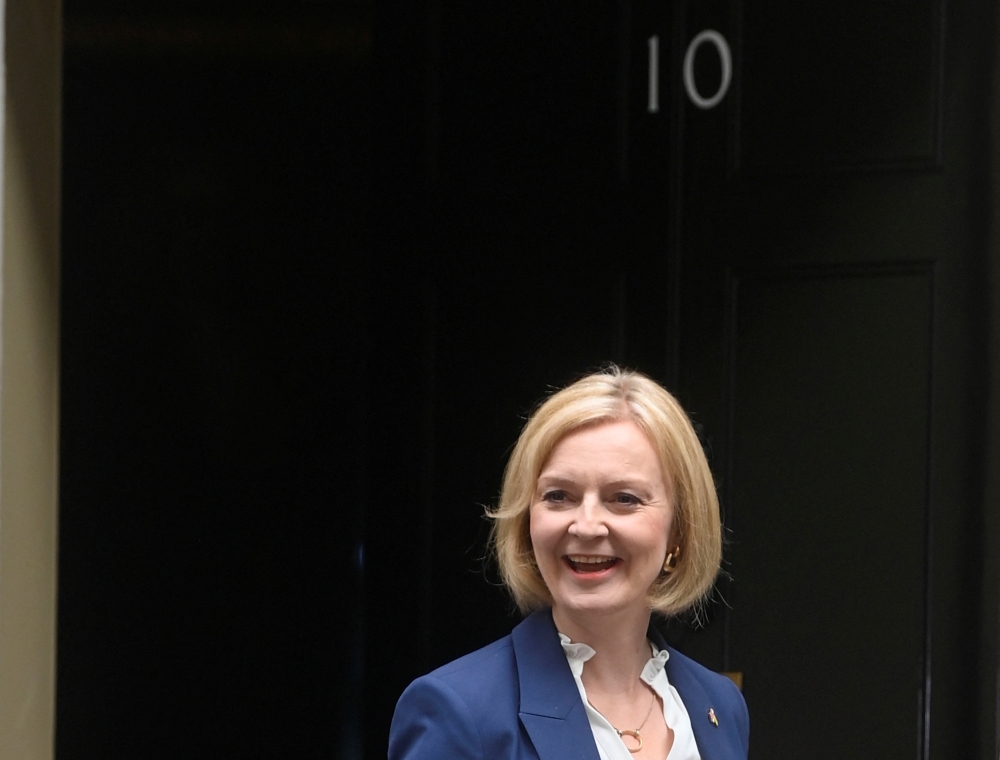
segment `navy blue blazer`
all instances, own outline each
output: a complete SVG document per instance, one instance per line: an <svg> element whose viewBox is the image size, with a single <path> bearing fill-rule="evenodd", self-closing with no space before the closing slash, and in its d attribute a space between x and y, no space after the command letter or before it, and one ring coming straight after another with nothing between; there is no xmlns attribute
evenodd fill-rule
<svg viewBox="0 0 1000 760"><path fill-rule="evenodd" d="M390 731L388 756L390 760L600 760L587 715L548 609L534 612L504 638L415 680L398 700ZM650 638L657 647L671 652L666 665L668 681L677 689L689 714L702 760L747 760L750 722L742 694L728 678L712 672L667 646L658 632L650 628ZM709 717L710 709L717 720L718 726Z"/></svg>

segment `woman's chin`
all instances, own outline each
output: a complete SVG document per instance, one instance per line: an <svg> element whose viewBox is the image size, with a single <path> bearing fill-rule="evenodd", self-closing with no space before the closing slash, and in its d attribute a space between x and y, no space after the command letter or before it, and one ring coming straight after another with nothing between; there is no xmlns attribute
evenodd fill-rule
<svg viewBox="0 0 1000 760"><path fill-rule="evenodd" d="M636 611L649 609L644 599L632 600L627 600L607 594L573 594L558 597L554 600L553 605L554 614L583 621L587 619L599 620L615 615L634 607Z"/></svg>

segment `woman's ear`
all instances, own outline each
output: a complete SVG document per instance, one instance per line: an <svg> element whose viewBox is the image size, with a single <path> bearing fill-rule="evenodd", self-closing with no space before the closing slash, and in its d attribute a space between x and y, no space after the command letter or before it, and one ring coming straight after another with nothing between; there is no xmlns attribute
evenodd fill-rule
<svg viewBox="0 0 1000 760"><path fill-rule="evenodd" d="M680 530L675 523L671 526L667 542L668 552L675 547L683 547L683 538Z"/></svg>

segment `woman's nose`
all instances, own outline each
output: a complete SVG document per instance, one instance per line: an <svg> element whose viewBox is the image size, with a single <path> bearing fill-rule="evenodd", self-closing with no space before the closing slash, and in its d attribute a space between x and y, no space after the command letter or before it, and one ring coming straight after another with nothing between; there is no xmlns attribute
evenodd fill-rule
<svg viewBox="0 0 1000 760"><path fill-rule="evenodd" d="M573 520L569 527L569 534L582 538L599 538L608 534L608 529L604 519L603 511L597 499L586 496L574 512Z"/></svg>

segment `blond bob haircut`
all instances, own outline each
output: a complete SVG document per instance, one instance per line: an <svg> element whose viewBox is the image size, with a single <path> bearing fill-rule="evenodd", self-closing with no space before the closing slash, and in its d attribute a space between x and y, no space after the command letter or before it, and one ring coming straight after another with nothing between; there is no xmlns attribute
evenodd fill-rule
<svg viewBox="0 0 1000 760"><path fill-rule="evenodd" d="M543 402L528 420L512 452L505 471L499 503L488 515L492 520L491 543L504 582L523 614L553 603L536 563L529 533L530 506L535 494L538 478L555 444L572 431L609 422L631 420L646 434L657 453L673 502L673 536L668 538L670 548L680 546L680 554L674 573L661 573L649 590L649 608L664 615L675 615L693 608L696 617L720 569L722 543L719 508L715 485L702 447L689 419L675 398L657 383L641 373L611 367L587 376L560 390Z"/></svg>

